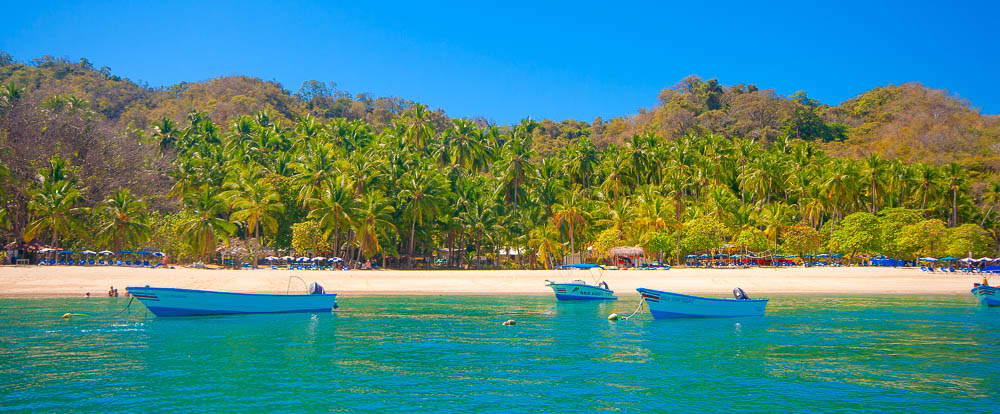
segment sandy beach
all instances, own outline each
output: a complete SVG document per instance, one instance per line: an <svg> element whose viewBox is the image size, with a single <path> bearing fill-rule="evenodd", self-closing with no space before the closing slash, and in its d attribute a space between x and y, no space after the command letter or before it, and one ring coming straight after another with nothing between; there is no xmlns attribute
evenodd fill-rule
<svg viewBox="0 0 1000 414"><path fill-rule="evenodd" d="M179 267L172 269L140 269L109 267L77 267L1 266L0 271L0 297L67 297L106 294L110 286L116 286L122 295L126 286L152 286L255 293L285 293L289 286L289 276L298 276L307 282L316 281L325 286L328 291L346 295L425 294L435 295L490 294L552 294L551 290L544 286L545 280L564 281L581 276L586 279L589 273L536 270L407 270L346 271L245 270L198 269ZM968 294L973 282L981 280L981 276L960 274L930 274L914 268L779 268L725 269L611 270L603 272L603 279L621 296L634 295L636 287L641 287L695 294L729 296L733 287L740 286L753 296L764 294ZM306 289L300 280L291 279L291 291L301 293Z"/></svg>

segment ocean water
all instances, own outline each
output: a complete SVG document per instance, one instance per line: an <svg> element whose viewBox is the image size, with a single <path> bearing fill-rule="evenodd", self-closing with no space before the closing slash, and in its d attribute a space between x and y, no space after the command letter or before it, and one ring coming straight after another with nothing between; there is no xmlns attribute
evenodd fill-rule
<svg viewBox="0 0 1000 414"><path fill-rule="evenodd" d="M764 317L723 319L652 320L646 312L628 321L608 322L610 312L629 314L639 302L625 293L620 301L608 303L558 303L550 296L392 296L342 297L340 310L332 313L156 318L137 302L125 313L126 299L0 299L0 411L37 412L170 412L177 411L254 412L376 411L381 412L693 411L722 412L997 412L1000 387L1000 310L979 307L972 296L773 296ZM87 314L66 320L59 317L67 312ZM518 320L517 326L500 326L507 318Z"/></svg>

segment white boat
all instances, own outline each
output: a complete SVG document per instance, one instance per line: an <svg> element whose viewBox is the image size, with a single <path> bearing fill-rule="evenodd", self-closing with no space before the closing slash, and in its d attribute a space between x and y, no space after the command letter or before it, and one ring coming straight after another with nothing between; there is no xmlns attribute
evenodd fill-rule
<svg viewBox="0 0 1000 414"><path fill-rule="evenodd" d="M708 298L642 288L636 289L649 308L651 315L655 318L712 317L763 316L768 299L750 299L742 289L738 288L734 289L735 299L721 298Z"/></svg>
<svg viewBox="0 0 1000 414"><path fill-rule="evenodd" d="M329 312L338 307L335 294L326 294L322 287L314 283L310 288L310 294L256 294L153 287L128 287L127 291L146 306L156 316L183 316L229 314L306 312Z"/></svg>
<svg viewBox="0 0 1000 414"><path fill-rule="evenodd" d="M590 284L583 280L578 279L563 283L559 283L547 280L547 286L552 288L558 300L617 300L614 291L610 290L606 282L601 281L594 284ZM599 269L603 272L603 267L595 264L572 264L558 266L557 269L571 270L574 269L592 270Z"/></svg>

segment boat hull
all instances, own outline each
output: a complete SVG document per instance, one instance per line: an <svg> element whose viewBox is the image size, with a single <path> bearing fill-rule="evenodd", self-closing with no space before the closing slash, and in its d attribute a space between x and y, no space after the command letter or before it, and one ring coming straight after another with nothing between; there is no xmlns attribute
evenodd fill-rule
<svg viewBox="0 0 1000 414"><path fill-rule="evenodd" d="M551 283L546 286L551 287L555 293L557 299L562 301L583 300L616 300L617 298L612 290L604 289L600 287L590 285L573 283Z"/></svg>
<svg viewBox="0 0 1000 414"><path fill-rule="evenodd" d="M1000 306L1000 288L992 286L980 285L971 290L972 294L975 295L981 304L987 306Z"/></svg>
<svg viewBox="0 0 1000 414"><path fill-rule="evenodd" d="M657 319L701 317L722 317L763 316L768 299L737 300L733 299L707 298L649 289L640 288L637 290L645 301L653 317Z"/></svg>
<svg viewBox="0 0 1000 414"><path fill-rule="evenodd" d="M128 292L146 306L156 316L183 316L260 313L321 312L329 312L336 308L336 294L306 295L289 295L253 294L182 289L146 287L127 287Z"/></svg>

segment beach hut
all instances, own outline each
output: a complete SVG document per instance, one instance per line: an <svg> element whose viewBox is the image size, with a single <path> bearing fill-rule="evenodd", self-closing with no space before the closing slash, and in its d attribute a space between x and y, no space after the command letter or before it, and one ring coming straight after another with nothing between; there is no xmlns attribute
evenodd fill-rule
<svg viewBox="0 0 1000 414"><path fill-rule="evenodd" d="M632 266L639 266L641 263L641 259L644 254L644 249L637 246L622 246L609 249L608 253L614 257L614 261L617 266L622 267L622 265L628 266L630 261Z"/></svg>

